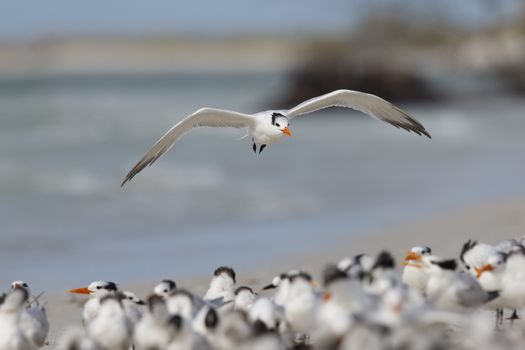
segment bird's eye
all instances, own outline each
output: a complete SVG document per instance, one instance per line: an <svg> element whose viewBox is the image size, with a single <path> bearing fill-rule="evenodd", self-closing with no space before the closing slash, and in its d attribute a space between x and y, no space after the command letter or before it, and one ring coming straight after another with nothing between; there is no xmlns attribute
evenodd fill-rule
<svg viewBox="0 0 525 350"><path fill-rule="evenodd" d="M103 288L100 286L95 287L98 289L99 289Z"/></svg>
<svg viewBox="0 0 525 350"><path fill-rule="evenodd" d="M28 287L27 283L23 283L23 287L27 287L26 288Z"/></svg>
<svg viewBox="0 0 525 350"><path fill-rule="evenodd" d="M166 293L169 291L166 289L164 289L163 292Z"/></svg>
<svg viewBox="0 0 525 350"><path fill-rule="evenodd" d="M133 300L133 298L132 297L128 297L129 300Z"/></svg>
<svg viewBox="0 0 525 350"><path fill-rule="evenodd" d="M470 266L468 265L467 265L464 267L468 270L470 270Z"/></svg>
<svg viewBox="0 0 525 350"><path fill-rule="evenodd" d="M280 124L278 123L275 124L277 125L275 126L280 127Z"/></svg>

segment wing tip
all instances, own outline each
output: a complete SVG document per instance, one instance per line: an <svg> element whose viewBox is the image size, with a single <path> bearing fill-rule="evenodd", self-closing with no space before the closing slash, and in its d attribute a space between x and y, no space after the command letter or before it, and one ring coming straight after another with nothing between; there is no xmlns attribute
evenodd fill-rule
<svg viewBox="0 0 525 350"><path fill-rule="evenodd" d="M121 183L120 187L123 188L123 187L126 183L131 181L136 174L137 173L133 173L133 171L130 171L126 176L122 183Z"/></svg>

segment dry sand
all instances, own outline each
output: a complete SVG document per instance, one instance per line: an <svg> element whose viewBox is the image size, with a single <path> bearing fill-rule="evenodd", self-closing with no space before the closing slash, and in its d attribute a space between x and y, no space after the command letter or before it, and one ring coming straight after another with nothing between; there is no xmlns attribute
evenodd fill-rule
<svg viewBox="0 0 525 350"><path fill-rule="evenodd" d="M258 289L270 282L272 277L280 272L299 267L318 275L325 263L338 261L342 257L364 252L374 254L383 249L389 249L399 260L411 246L424 244L430 246L436 255L448 257L457 257L463 243L470 238L491 243L507 238L525 234L525 198L520 198L480 204L446 213L433 218L418 220L394 227L385 228L377 232L364 233L345 242L339 242L335 247L303 256L292 257L284 261L268 261L267 265L248 271L243 270L242 267L235 267L238 273L238 285L246 284ZM51 328L49 339L51 348L55 348L59 336L68 325L81 324L80 299L64 293L63 294L43 295L42 300L46 302ZM188 288L197 293L203 294L206 290L210 276L197 276L188 279L176 280L179 286ZM121 285L121 290L129 289L144 297L149 294L156 281L149 281Z"/></svg>

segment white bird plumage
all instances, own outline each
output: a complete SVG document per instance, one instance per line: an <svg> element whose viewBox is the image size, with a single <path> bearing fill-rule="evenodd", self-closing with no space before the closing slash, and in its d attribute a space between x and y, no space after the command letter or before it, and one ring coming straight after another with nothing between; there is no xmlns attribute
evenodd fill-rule
<svg viewBox="0 0 525 350"><path fill-rule="evenodd" d="M424 135L430 138L430 135L421 123L399 108L387 101L374 95L356 91L341 89L307 100L288 110L270 110L252 114L246 114L233 111L205 107L198 110L185 118L174 126L157 141L131 170L123 181L122 186L130 180L147 166L152 164L172 147L176 141L188 132L197 127L221 127L246 128L254 143L254 151L257 145L261 145L260 153L265 145L276 142L284 135L292 136L288 126L288 121L296 117L330 107L343 107L357 110L402 129L414 132L419 135ZM280 118L281 122L276 122L276 118Z"/></svg>

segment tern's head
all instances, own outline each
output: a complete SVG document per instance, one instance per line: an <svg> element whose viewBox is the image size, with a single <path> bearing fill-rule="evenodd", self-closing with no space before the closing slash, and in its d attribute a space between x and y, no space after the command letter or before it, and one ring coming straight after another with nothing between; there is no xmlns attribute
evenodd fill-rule
<svg viewBox="0 0 525 350"><path fill-rule="evenodd" d="M338 281L343 281L347 280L348 276L345 272L338 268L338 266L334 265L329 265L324 269L323 274L323 285L325 288L334 283Z"/></svg>
<svg viewBox="0 0 525 350"><path fill-rule="evenodd" d="M272 280L272 282L264 287L263 286L263 290L273 289L278 288L281 284L283 280L287 278L287 275L284 273L279 274L281 275L275 276Z"/></svg>
<svg viewBox="0 0 525 350"><path fill-rule="evenodd" d="M257 295L250 287L246 286L239 286L235 291L235 293L236 297L240 297L251 296L256 297Z"/></svg>
<svg viewBox="0 0 525 350"><path fill-rule="evenodd" d="M395 267L395 261L393 257L390 252L386 251L382 251L376 258L376 259L372 268L370 272L373 274L377 274L377 273L381 274L386 272L388 271L392 271Z"/></svg>
<svg viewBox="0 0 525 350"><path fill-rule="evenodd" d="M236 281L236 274L234 270L230 267L221 266L214 271L214 276L210 284L210 288L213 288L223 290L234 290Z"/></svg>
<svg viewBox="0 0 525 350"><path fill-rule="evenodd" d="M352 257L347 257L341 260L337 265L340 270L346 272L349 278L355 280L362 280L372 268L374 266L375 260L374 258L368 255L364 254L359 254Z"/></svg>
<svg viewBox="0 0 525 350"><path fill-rule="evenodd" d="M314 285L312 277L309 273L302 271L301 271L296 274L289 276L290 286L304 285L308 285L311 289L315 286Z"/></svg>
<svg viewBox="0 0 525 350"><path fill-rule="evenodd" d="M235 290L234 309L248 312L258 295L249 287L245 286L241 286Z"/></svg>
<svg viewBox="0 0 525 350"><path fill-rule="evenodd" d="M431 255L431 250L429 247L425 246L414 246L406 255L404 259L404 265L408 266L417 267L421 267L421 260L423 256L427 256Z"/></svg>
<svg viewBox="0 0 525 350"><path fill-rule="evenodd" d="M114 282L104 281L96 281L91 283L88 287L77 288L69 291L70 293L83 294L87 294L98 297L102 297L108 295L115 294L118 290L117 286Z"/></svg>
<svg viewBox="0 0 525 350"><path fill-rule="evenodd" d="M164 280L163 280L158 284L154 287L154 294L160 296L167 298L165 297L167 297L174 292L176 288L176 283L172 280L166 279Z"/></svg>
<svg viewBox="0 0 525 350"><path fill-rule="evenodd" d="M123 301L130 302L139 305L145 305L145 302L132 292L128 291L123 291L122 293Z"/></svg>
<svg viewBox="0 0 525 350"><path fill-rule="evenodd" d="M31 291L27 283L23 281L19 280L11 283L11 289L13 289L18 286L26 290L29 295L31 295Z"/></svg>
<svg viewBox="0 0 525 350"><path fill-rule="evenodd" d="M276 131L279 135L283 135L292 136L292 134L289 128L288 129L289 123L289 119L282 114L277 112L273 112L275 113L272 113L272 125L277 129Z"/></svg>
<svg viewBox="0 0 525 350"><path fill-rule="evenodd" d="M494 246L487 244L469 240L469 241L464 244L460 256L460 258L463 263L466 270L471 274L477 277L478 273L475 272L483 266L487 264L487 259L498 252Z"/></svg>
<svg viewBox="0 0 525 350"><path fill-rule="evenodd" d="M474 266L475 275L478 279L486 272L497 272L504 268L507 258L506 254L500 252L496 252L496 253L490 256L486 259L486 263L481 266Z"/></svg>

